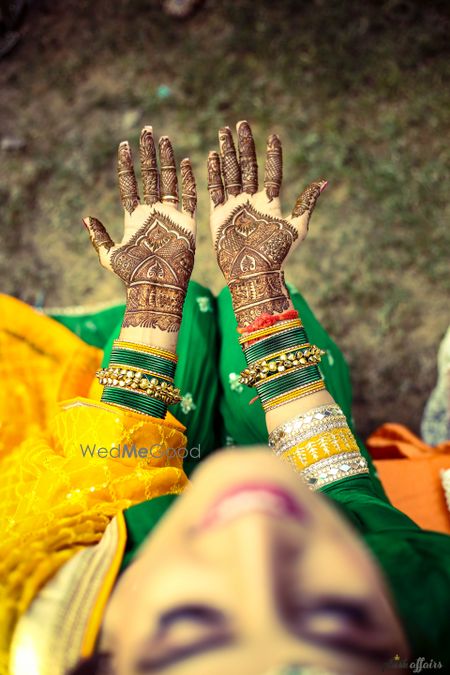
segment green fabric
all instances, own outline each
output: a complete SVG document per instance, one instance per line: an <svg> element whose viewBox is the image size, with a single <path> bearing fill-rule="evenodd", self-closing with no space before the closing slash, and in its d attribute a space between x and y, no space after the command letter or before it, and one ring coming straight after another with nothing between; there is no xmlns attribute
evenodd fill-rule
<svg viewBox="0 0 450 675"><path fill-rule="evenodd" d="M124 511L124 513L127 530L127 541L124 555L119 573L123 572L133 560L141 546L149 534L155 527L177 497L177 495L163 495L134 506Z"/></svg>
<svg viewBox="0 0 450 675"><path fill-rule="evenodd" d="M377 477L369 455L361 440L356 439L370 466L370 475L345 479L322 488L322 493L341 513L364 541L375 557L384 573L413 651L413 658L423 657L450 663L450 641L447 636L450 630L450 536L421 530L416 524L390 504ZM255 392L237 383L238 374L245 366L245 360L237 340L236 325L229 292L226 288L216 300L208 290L192 281L188 290L177 350L179 359L175 380L185 397L185 402L171 408L174 415L187 427L188 447L200 445L202 458L221 445L267 444L267 435L263 410L259 401L248 405ZM291 287L292 300L302 319L310 341L327 352L320 366L328 389L345 414L350 426L354 429L351 411L351 385L347 364L341 352L319 323L301 295ZM105 349L104 364L108 361L113 339L119 335L124 306L115 311L80 317L54 316L88 342ZM177 497L170 494L124 511L129 536L122 570L130 563L142 543ZM184 463L188 474L194 469L198 460L192 459ZM99 321L99 331L91 329Z"/></svg>

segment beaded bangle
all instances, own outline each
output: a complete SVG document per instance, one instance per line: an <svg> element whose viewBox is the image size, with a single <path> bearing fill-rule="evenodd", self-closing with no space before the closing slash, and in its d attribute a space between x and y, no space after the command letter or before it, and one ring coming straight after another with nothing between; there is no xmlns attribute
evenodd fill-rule
<svg viewBox="0 0 450 675"><path fill-rule="evenodd" d="M278 333L283 330L294 328L301 328L302 324L300 319L292 319L278 322L272 326L259 329L254 331L247 334L242 335L239 339L239 343L243 345L247 342L257 340L262 337Z"/></svg>
<svg viewBox="0 0 450 675"><path fill-rule="evenodd" d="M121 371L117 368L109 368L96 371L100 384L123 390L134 390L153 398L160 399L168 405L179 402L181 398L179 394L179 389L173 386L173 381L166 378L160 379L158 374L156 377L141 371Z"/></svg>
<svg viewBox="0 0 450 675"><path fill-rule="evenodd" d="M272 354L262 360L252 364L249 368L244 369L240 375L240 382L249 386L254 386L262 381L273 381L276 375L289 370L290 372L319 363L324 352L317 347L308 345L299 345L294 348L300 351L285 352Z"/></svg>

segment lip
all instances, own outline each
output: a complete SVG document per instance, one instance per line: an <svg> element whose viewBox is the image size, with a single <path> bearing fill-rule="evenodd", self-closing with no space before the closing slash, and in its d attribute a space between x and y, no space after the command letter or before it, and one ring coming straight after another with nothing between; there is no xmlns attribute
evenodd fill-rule
<svg viewBox="0 0 450 675"><path fill-rule="evenodd" d="M273 517L287 517L302 522L307 521L307 513L290 492L279 485L266 482L251 482L247 481L224 491L212 504L208 512L199 523L198 530L204 530L217 527L246 514L258 512Z"/></svg>

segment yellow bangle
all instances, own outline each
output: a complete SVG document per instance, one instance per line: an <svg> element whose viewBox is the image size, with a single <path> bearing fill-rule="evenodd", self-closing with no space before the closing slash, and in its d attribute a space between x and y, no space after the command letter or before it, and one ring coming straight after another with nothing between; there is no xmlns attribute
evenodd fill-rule
<svg viewBox="0 0 450 675"><path fill-rule="evenodd" d="M294 445L280 454L279 456L289 462L296 471L302 471L317 462L335 455L352 452L360 452L356 441L348 426L323 432L307 440Z"/></svg>
<svg viewBox="0 0 450 675"><path fill-rule="evenodd" d="M326 389L325 385L322 380L306 386L300 387L280 396L272 399L262 406L266 412L285 404L312 394Z"/></svg>
<svg viewBox="0 0 450 675"><path fill-rule="evenodd" d="M272 326L260 329L244 335L239 338L239 342L242 346L246 342L263 337L286 330L294 328L302 328L303 325L300 319L290 319L292 320L287 320L277 323Z"/></svg>

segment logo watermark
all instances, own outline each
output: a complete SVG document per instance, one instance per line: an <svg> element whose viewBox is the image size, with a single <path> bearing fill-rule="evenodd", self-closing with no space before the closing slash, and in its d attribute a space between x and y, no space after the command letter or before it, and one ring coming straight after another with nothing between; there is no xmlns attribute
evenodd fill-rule
<svg viewBox="0 0 450 675"><path fill-rule="evenodd" d="M417 659L410 661L402 658L397 654L383 665L383 671L394 669L405 669L409 670L413 673L420 673L424 671L431 672L442 669L444 666L440 660L437 661L433 659L428 660L424 657L418 657Z"/></svg>
<svg viewBox="0 0 450 675"><path fill-rule="evenodd" d="M80 449L83 457L95 457L107 459L122 459L127 458L146 459L159 459L163 458L172 459L184 459L188 457L196 459L200 459L201 455L201 450L200 445L189 448L171 448L165 447L160 444L153 444L149 446L138 447L134 444L130 445L126 444L109 447L93 445L88 444L84 445L80 443Z"/></svg>

